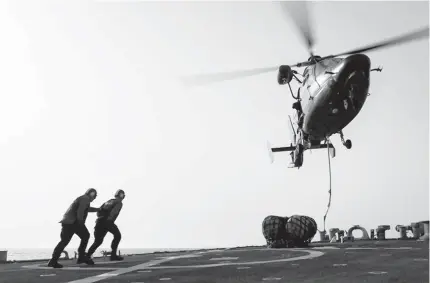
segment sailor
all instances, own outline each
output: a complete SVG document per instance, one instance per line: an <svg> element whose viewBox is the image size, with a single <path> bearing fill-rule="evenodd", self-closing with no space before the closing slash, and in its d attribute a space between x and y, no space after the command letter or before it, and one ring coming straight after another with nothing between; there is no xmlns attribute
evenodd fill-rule
<svg viewBox="0 0 430 283"><path fill-rule="evenodd" d="M289 165L290 168L300 168L303 164L303 158L304 148L303 144L299 143L297 143L297 144L294 151L291 151L290 155L292 160L290 164Z"/></svg>
<svg viewBox="0 0 430 283"><path fill-rule="evenodd" d="M303 164L303 157L304 147L302 143L298 142L296 146L295 150L290 153L291 159L292 160L290 164L289 165L290 169L295 167L300 168ZM304 121L304 115L302 107L300 101L297 101L293 103L292 108L296 110L298 121L297 126L298 124L297 132L299 135L304 137L301 140L308 137L305 137L305 133L303 133L302 129Z"/></svg>
<svg viewBox="0 0 430 283"><path fill-rule="evenodd" d="M85 252L90 236L89 232L86 227L85 224L88 212L96 212L100 209L96 208L90 207L90 203L97 197L97 191L93 188L89 188L85 194L75 199L66 212L60 222L62 226L61 235L60 234L61 239L53 251L52 257L48 264L49 267L58 268L64 267L58 263L58 259L60 258L61 254L72 238L75 233L81 240L78 250L77 264L84 263L91 265L94 264L90 257L85 256Z"/></svg>
<svg viewBox="0 0 430 283"><path fill-rule="evenodd" d="M293 103L292 108L296 110L297 115L298 119L298 131L302 128L304 120L303 110L301 105L300 101L297 101Z"/></svg>
<svg viewBox="0 0 430 283"><path fill-rule="evenodd" d="M115 194L115 198L109 200L103 204L97 214L97 218L95 227L94 232L94 242L88 251L88 256L91 257L99 246L103 243L104 238L109 231L114 237L111 244L111 253L110 260L113 261L124 260L117 253L118 246L121 239L121 234L116 224L114 223L118 216L123 206L122 202L125 197L124 191L120 189Z"/></svg>

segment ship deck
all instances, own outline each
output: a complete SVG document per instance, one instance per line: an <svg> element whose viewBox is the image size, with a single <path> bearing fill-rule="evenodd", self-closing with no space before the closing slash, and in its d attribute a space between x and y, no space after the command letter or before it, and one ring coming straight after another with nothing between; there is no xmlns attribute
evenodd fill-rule
<svg viewBox="0 0 430 283"><path fill-rule="evenodd" d="M0 264L0 283L7 283L90 283L94 282L109 283L117 282L122 283L145 283L165 281L186 283L235 282L325 282L329 283L344 282L414 282L418 283L429 282L429 243L411 240L388 240L384 241L357 241L343 244L313 243L308 248L298 249L269 249L262 247L253 247L200 251L193 251L170 253L160 253L126 256L123 262L111 262L106 258L95 258L95 266L78 265L72 260L59 261L65 266L61 269L48 268L46 261Z"/></svg>

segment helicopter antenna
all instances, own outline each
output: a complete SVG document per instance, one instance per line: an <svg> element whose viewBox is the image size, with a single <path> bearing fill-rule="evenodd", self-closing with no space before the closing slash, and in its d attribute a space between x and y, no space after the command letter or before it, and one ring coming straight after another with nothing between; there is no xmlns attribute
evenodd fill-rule
<svg viewBox="0 0 430 283"><path fill-rule="evenodd" d="M297 136L296 135L296 131L295 129L292 121L290 115L288 115L289 120L291 129L292 130L293 138L294 145L296 145Z"/></svg>

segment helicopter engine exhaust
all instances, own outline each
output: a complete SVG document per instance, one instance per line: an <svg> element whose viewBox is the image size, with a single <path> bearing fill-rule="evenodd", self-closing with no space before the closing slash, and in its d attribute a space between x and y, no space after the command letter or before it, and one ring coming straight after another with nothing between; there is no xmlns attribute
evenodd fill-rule
<svg viewBox="0 0 430 283"><path fill-rule="evenodd" d="M293 74L290 66L286 65L281 65L279 68L277 79L279 85L284 85L290 83L293 77Z"/></svg>

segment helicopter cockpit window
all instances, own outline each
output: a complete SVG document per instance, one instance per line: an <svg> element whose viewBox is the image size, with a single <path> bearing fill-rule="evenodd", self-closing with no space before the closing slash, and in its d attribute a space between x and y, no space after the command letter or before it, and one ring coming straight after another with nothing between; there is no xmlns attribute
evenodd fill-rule
<svg viewBox="0 0 430 283"><path fill-rule="evenodd" d="M325 72L325 71L329 66L326 61L322 61L318 62L315 66L315 75L317 76L324 72Z"/></svg>
<svg viewBox="0 0 430 283"><path fill-rule="evenodd" d="M342 60L343 59L335 58L329 58L318 62L315 66L315 72L316 76L319 76L321 74L327 72L325 71L330 71L334 69Z"/></svg>

